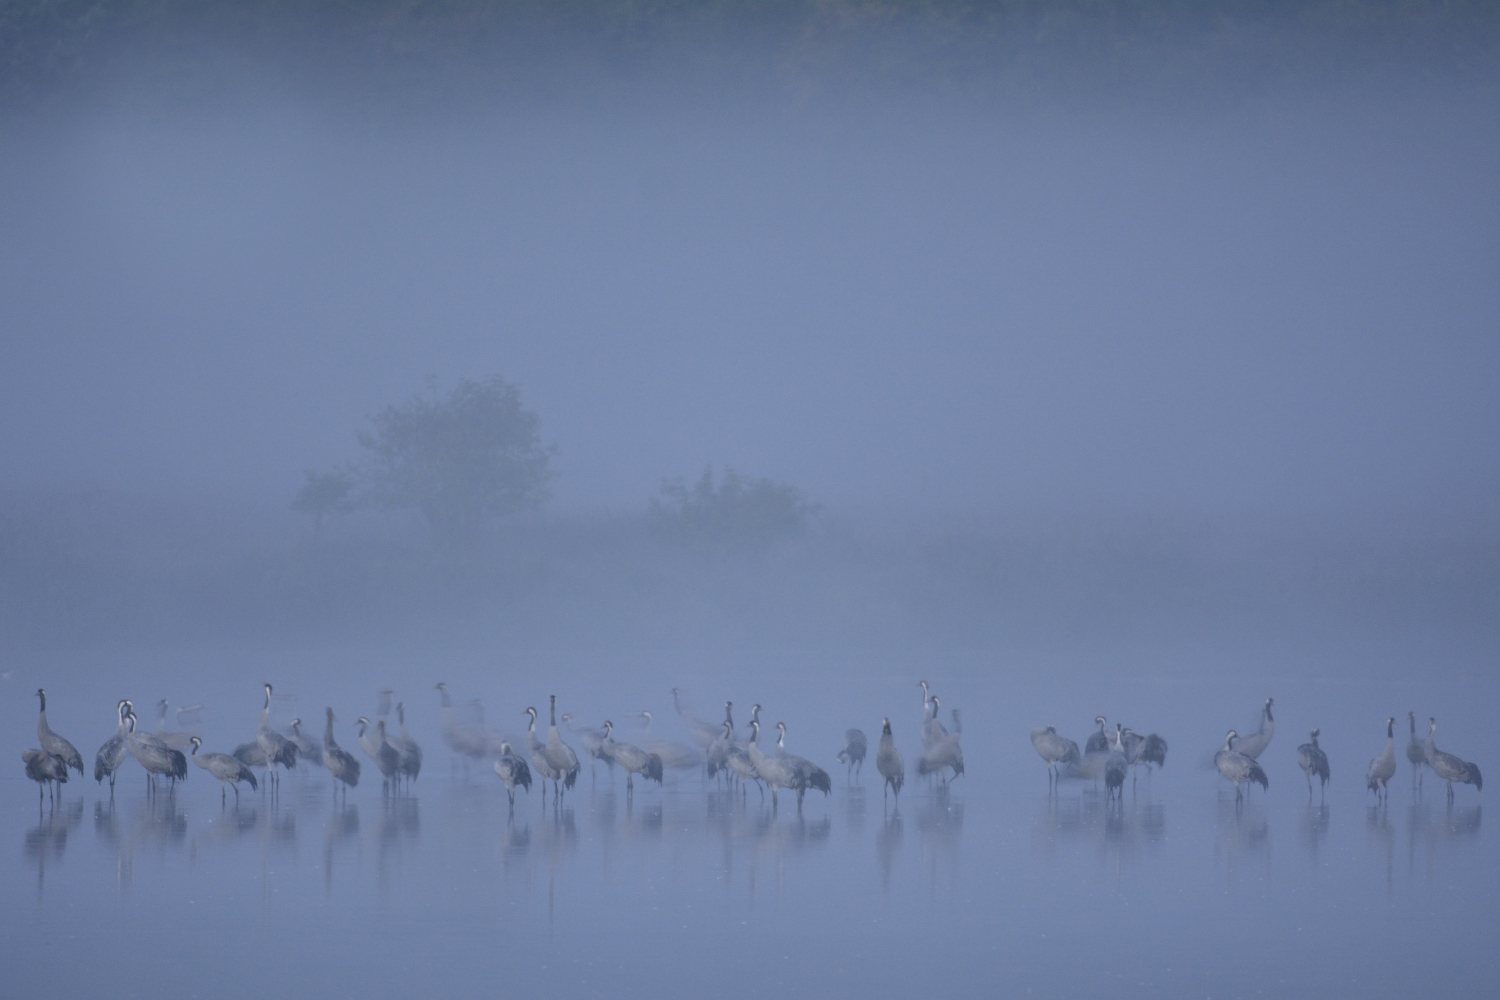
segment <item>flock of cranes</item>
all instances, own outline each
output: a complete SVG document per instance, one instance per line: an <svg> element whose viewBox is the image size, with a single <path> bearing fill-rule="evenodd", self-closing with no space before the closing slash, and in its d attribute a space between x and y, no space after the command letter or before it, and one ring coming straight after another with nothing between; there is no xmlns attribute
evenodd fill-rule
<svg viewBox="0 0 1500 1000"><path fill-rule="evenodd" d="M1065 778L1104 780L1108 796L1119 798L1127 772L1143 765L1165 766L1167 742L1155 733L1144 737L1117 723L1114 732L1107 731L1105 716L1094 717L1098 730L1090 736L1082 753L1075 742L1058 734L1053 725L1031 731L1032 745L1047 766L1050 792ZM1270 781L1258 760L1269 746L1275 733L1274 699L1268 698L1263 706L1258 731L1243 735L1229 729L1223 747L1214 755L1213 762L1220 775L1235 786L1236 802L1243 802L1244 786L1258 784L1267 791ZM1415 712L1408 712L1410 735L1405 754L1413 768L1413 782L1420 785L1424 767L1446 782L1448 799L1454 798L1453 783L1468 783L1482 790L1482 777L1478 766L1435 747L1436 719L1430 718L1426 740L1417 737ZM1395 739L1396 717L1387 718L1387 742L1382 752L1370 761L1366 774L1367 789L1382 803L1388 799L1388 784L1396 770ZM1309 742L1297 746L1296 757L1312 795L1312 780L1316 777L1324 793L1331 774L1327 754L1319 744L1320 728L1311 730Z"/></svg>
<svg viewBox="0 0 1500 1000"><path fill-rule="evenodd" d="M780 789L794 793L799 810L807 791L832 792L828 771L786 749L787 725L776 722L776 741L769 753L762 743L761 705L753 705L744 731L734 725L733 702L725 701L723 721L715 725L688 712L674 687L674 706L693 744L664 741L651 736L651 712L633 713L645 723L639 745L616 739L614 721L606 719L600 728L579 727L569 712L560 719L581 745L593 776L598 763L624 771L627 796L633 796L635 776L661 784L666 770L697 771L744 794L752 783L777 806ZM114 790L117 773L133 757L148 774L148 794L155 794L159 776L171 785L187 776L188 759L221 782L221 802L232 787L238 802L240 783L277 792L282 770L295 768L300 760L328 769L336 796L359 784L362 761L336 742L334 709L327 708L322 742L303 732L301 719L292 719L284 733L271 726L272 685L267 682L256 737L227 753L203 752L199 735L166 729L167 703L159 701L157 733L141 730L131 700L116 703L116 729L95 754L94 778ZM457 717L447 685L439 683L443 738L458 760L489 762L505 787L512 808L518 788L529 792L535 774L545 804L549 784L555 801L574 788L581 770L580 757L561 735L555 695L550 697L546 740L537 735L538 709L528 705L525 754L518 754L507 737ZM1047 767L1049 795L1066 779L1103 781L1109 799L1119 801L1127 776L1166 765L1167 741L1155 733L1142 735L1118 722L1112 731L1101 714L1083 749L1050 726L1031 731L1031 743ZM397 730L387 728L393 692L382 690L376 720L360 715L355 723L360 751L381 771L383 795L397 795L420 775L424 752L406 729L404 703L394 704ZM946 783L964 774L961 715L951 710L951 729L942 722L939 698L923 680L918 775ZM1246 784L1270 787L1260 760L1275 734L1274 699L1266 699L1257 731L1243 735L1231 729L1212 761L1221 776L1235 786L1236 802L1242 802ZM75 747L48 725L45 690L39 689L38 748L22 752L25 774L55 800L71 769L84 776L84 760ZM1436 719L1430 718L1426 739L1418 739L1415 712L1410 712L1406 755L1419 787L1426 769L1444 781L1451 801L1455 782L1483 788L1479 766L1435 747ZM907 771L886 717L875 755L884 798L899 798ZM1395 717L1389 717L1385 748L1367 765L1366 786L1383 803L1396 770ZM1330 777L1329 760L1315 728L1295 753L1311 794L1315 776L1324 792ZM860 774L869 746L863 731L849 728L837 756L851 780Z"/></svg>

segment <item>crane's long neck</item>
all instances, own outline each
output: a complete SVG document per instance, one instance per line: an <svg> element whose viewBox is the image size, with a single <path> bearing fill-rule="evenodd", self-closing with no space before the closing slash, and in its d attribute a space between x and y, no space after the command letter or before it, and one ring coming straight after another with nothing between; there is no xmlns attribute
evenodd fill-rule
<svg viewBox="0 0 1500 1000"><path fill-rule="evenodd" d="M326 747L332 748L337 746L334 735L334 716L331 707L326 714L327 721L326 723L324 743Z"/></svg>
<svg viewBox="0 0 1500 1000"><path fill-rule="evenodd" d="M1409 713L1409 723L1410 733L1414 738L1415 734L1415 722L1414 713Z"/></svg>
<svg viewBox="0 0 1500 1000"><path fill-rule="evenodd" d="M785 729L781 727L778 732L777 746L778 750L784 750L784 743Z"/></svg>

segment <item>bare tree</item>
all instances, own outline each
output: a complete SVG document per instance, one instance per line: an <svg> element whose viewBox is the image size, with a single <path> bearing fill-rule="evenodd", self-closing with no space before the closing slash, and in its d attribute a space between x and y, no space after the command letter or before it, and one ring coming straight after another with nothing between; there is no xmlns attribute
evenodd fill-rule
<svg viewBox="0 0 1500 1000"><path fill-rule="evenodd" d="M326 517L333 514L351 511L356 506L353 495L355 486L354 476L348 472L319 473L307 470L304 484L292 504L292 509L313 515L315 534L320 534Z"/></svg>

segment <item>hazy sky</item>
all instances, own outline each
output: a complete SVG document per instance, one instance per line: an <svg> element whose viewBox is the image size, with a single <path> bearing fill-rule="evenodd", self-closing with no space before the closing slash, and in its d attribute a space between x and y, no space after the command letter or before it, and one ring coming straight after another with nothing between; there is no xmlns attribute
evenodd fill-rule
<svg viewBox="0 0 1500 1000"><path fill-rule="evenodd" d="M939 97L652 101L595 113L515 109L424 124L339 124L281 97L217 114L103 114L23 131L0 155L0 421L0 479L19 492L82 487L227 496L285 507L306 469L356 458L354 433L366 415L423 387L497 374L519 383L560 450L557 510L638 509L663 476L695 475L707 462L792 481L834 509L1309 515L1335 524L1393 513L1493 527L1500 511L1500 119L1492 93L1389 84L1145 110L1124 103L1053 111Z"/></svg>

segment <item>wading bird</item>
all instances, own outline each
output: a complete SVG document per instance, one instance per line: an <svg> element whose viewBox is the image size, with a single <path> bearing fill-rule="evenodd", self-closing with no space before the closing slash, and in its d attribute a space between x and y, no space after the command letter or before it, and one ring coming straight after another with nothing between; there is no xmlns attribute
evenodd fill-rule
<svg viewBox="0 0 1500 1000"><path fill-rule="evenodd" d="M127 758L129 753L126 743L127 726L126 719L126 708L128 701L121 699L117 705L118 726L116 732L97 751L94 771L96 782L101 782L107 776L110 781L111 796L113 794L117 772Z"/></svg>
<svg viewBox="0 0 1500 1000"><path fill-rule="evenodd" d="M944 785L964 773L964 762L961 747L957 736L949 734L944 736L933 743L920 757L917 768L919 775L935 774L942 778ZM943 772L949 768L953 769L951 777L944 776ZM932 703L938 702L935 696Z"/></svg>
<svg viewBox="0 0 1500 1000"><path fill-rule="evenodd" d="M279 767L294 768L297 760L297 748L295 743L270 727L269 720L269 713L273 688L268 682L263 684L265 695L265 703L257 732L256 741L265 757L267 772L270 778L268 785L279 789Z"/></svg>
<svg viewBox="0 0 1500 1000"><path fill-rule="evenodd" d="M606 719L604 726L604 740L601 751L621 765L627 776L627 795L633 794L633 774L640 773L647 779L662 782L662 760L657 754L648 752L631 744L615 741L612 736L613 722Z"/></svg>
<svg viewBox="0 0 1500 1000"><path fill-rule="evenodd" d="M37 782L39 787L39 809L44 787L48 790L49 800L55 805L60 792L60 784L68 782L67 763L58 756L39 749L28 749L22 752L22 759L25 765L25 773L28 778Z"/></svg>
<svg viewBox="0 0 1500 1000"><path fill-rule="evenodd" d="M885 717L882 721L882 733L877 750L876 759L876 766L883 779L883 800L888 793L894 792L899 807L899 794L904 782L905 771L903 758L895 746L890 721Z"/></svg>
<svg viewBox="0 0 1500 1000"><path fill-rule="evenodd" d="M1297 749L1297 759L1299 767L1303 770L1307 780L1310 798L1312 793L1311 777L1315 775L1320 778L1320 793L1326 793L1326 785L1329 779L1329 764L1326 754L1318 744L1320 729L1316 728L1310 732L1310 742L1300 745Z"/></svg>
<svg viewBox="0 0 1500 1000"><path fill-rule="evenodd" d="M1235 784L1237 804L1243 800L1242 785L1247 782L1260 783L1264 789L1268 791L1268 779L1260 765L1252 758L1235 750L1238 740L1238 733L1231 729L1226 736L1225 747L1216 753L1214 759L1215 766L1223 777Z"/></svg>
<svg viewBox="0 0 1500 1000"><path fill-rule="evenodd" d="M571 713L563 713L560 718L570 731L579 737L585 749L585 754L591 761L591 782L596 774L595 762L602 761L609 767L611 784L614 759L603 753L604 731L600 729L575 726Z"/></svg>
<svg viewBox="0 0 1500 1000"><path fill-rule="evenodd" d="M1128 768L1128 761L1123 749L1123 726L1117 722L1117 728L1112 737L1110 749L1104 761L1104 777L1107 799L1123 800L1123 784Z"/></svg>
<svg viewBox="0 0 1500 1000"><path fill-rule="evenodd" d="M1099 714L1094 720L1098 728L1095 732L1090 734L1085 745L1085 754L1104 753L1108 752L1110 740L1105 730L1106 718Z"/></svg>
<svg viewBox="0 0 1500 1000"><path fill-rule="evenodd" d="M42 750L63 760L66 766L76 769L81 777L85 774L82 757L77 750L69 741L52 731L48 723L46 709L46 695L44 690L39 688L36 693L40 700L40 709L37 729L39 743Z"/></svg>
<svg viewBox="0 0 1500 1000"><path fill-rule="evenodd" d="M572 789L580 769L579 761L575 752L561 740L556 721L556 695L550 695L550 717L547 743L544 751L550 768L559 775L554 780L554 799L560 792L558 786L559 779L563 789Z"/></svg>
<svg viewBox="0 0 1500 1000"><path fill-rule="evenodd" d="M1447 797L1450 801L1454 798L1453 782L1473 784L1477 790L1482 790L1482 778L1478 765L1463 760L1453 754L1438 750L1435 746L1435 718L1429 718L1429 733L1426 743L1426 754L1428 763L1437 778L1446 781Z"/></svg>
<svg viewBox="0 0 1500 1000"><path fill-rule="evenodd" d="M1394 747L1394 733L1395 717L1389 717L1387 724L1387 743L1381 754L1371 760L1367 770L1367 787L1377 795L1377 803L1383 801L1388 802L1388 783L1396 770L1396 759Z"/></svg>
<svg viewBox="0 0 1500 1000"><path fill-rule="evenodd" d="M171 731L167 729L167 719L169 707L168 699L162 699L157 703L158 719L158 725L155 735L165 744L173 749L186 753L190 750L190 742L192 734L184 731Z"/></svg>
<svg viewBox="0 0 1500 1000"><path fill-rule="evenodd" d="M537 710L530 705L522 713L530 716L527 734L530 763L542 784L542 797L544 803L546 798L546 782L551 779L555 784L560 772L554 773L547 759L546 746L536 735Z"/></svg>
<svg viewBox="0 0 1500 1000"><path fill-rule="evenodd" d="M485 755L487 748L483 734L466 725L455 716L448 687L445 683L437 683L434 688L440 692L443 713L442 732L444 739L456 757L464 759L466 769L470 760L480 759Z"/></svg>
<svg viewBox="0 0 1500 1000"><path fill-rule="evenodd" d="M1122 747L1132 772L1132 782L1134 787L1136 768L1141 765L1146 765L1149 777L1152 765L1164 767L1168 746L1165 739L1154 733L1143 736L1126 727L1122 734Z"/></svg>
<svg viewBox="0 0 1500 1000"><path fill-rule="evenodd" d="M726 769L731 775L740 779L742 794L746 783L754 782L764 798L764 784L748 750L748 744L741 744L732 740L733 726L732 721L726 720L725 727L727 746L725 761ZM757 720L752 729L758 728Z"/></svg>
<svg viewBox="0 0 1500 1000"><path fill-rule="evenodd" d="M697 769L703 762L703 756L697 749L682 743L658 740L651 736L651 728L653 721L652 713L647 710L636 714L645 720L645 732L641 739L641 746L646 752L654 754L660 758L664 769L684 771Z"/></svg>
<svg viewBox="0 0 1500 1000"><path fill-rule="evenodd" d="M383 794L389 796L395 794L395 784L399 776L400 758L397 749L389 743L386 736L384 719L378 719L371 730L368 717L361 716L354 724L360 727L359 740L362 749L377 765L383 776Z"/></svg>
<svg viewBox="0 0 1500 1000"><path fill-rule="evenodd" d="M513 753L508 742L501 742L500 753L493 765L496 773L505 785L510 806L513 807L515 789L518 785L525 788L528 792L531 784L531 774L530 769L525 761Z"/></svg>
<svg viewBox="0 0 1500 1000"><path fill-rule="evenodd" d="M1415 727L1415 716L1413 711L1408 712L1410 733L1405 755L1412 767L1412 778L1414 786L1421 788L1423 774L1423 769L1427 764L1425 742L1418 737Z"/></svg>
<svg viewBox="0 0 1500 1000"><path fill-rule="evenodd" d="M398 718L399 732L394 736L388 735L387 740L398 752L398 764L400 775L409 783L417 778L421 769L423 757L421 748L410 736L404 720L404 701L395 705Z"/></svg>
<svg viewBox="0 0 1500 1000"><path fill-rule="evenodd" d="M867 753L867 739L862 730L856 728L846 729L844 746L837 755L838 760L846 764L846 781L857 777L862 770L862 765Z"/></svg>
<svg viewBox="0 0 1500 1000"><path fill-rule="evenodd" d="M148 773L148 788L153 794L155 790L154 777L159 774L166 776L174 786L177 780L186 778L186 758L184 754L167 746L153 735L137 731L138 720L132 710L127 715L127 748Z"/></svg>
<svg viewBox="0 0 1500 1000"><path fill-rule="evenodd" d="M746 751L757 775L772 792L774 809L777 805L777 790L781 787L792 787L793 781L792 769L787 763L766 755L759 749L758 742L760 731L760 723L753 718L750 723L752 734Z"/></svg>
<svg viewBox="0 0 1500 1000"><path fill-rule="evenodd" d="M334 735L334 713L332 707L326 707L326 725L323 743L323 763L332 776L334 794L339 793L341 783L346 797L348 788L357 786L359 780L361 767L360 762L351 754L340 747Z"/></svg>
<svg viewBox="0 0 1500 1000"><path fill-rule="evenodd" d="M1049 792L1055 789L1058 778L1058 765L1076 763L1080 758L1078 746L1075 742L1059 735L1053 726L1031 730L1030 738L1034 748L1047 767Z"/></svg>
<svg viewBox="0 0 1500 1000"><path fill-rule="evenodd" d="M778 722L777 758L792 769L792 787L796 792L799 811L806 791L812 789L821 790L826 796L831 793L831 779L826 771L806 758L787 752L784 745L787 725L783 722Z"/></svg>
<svg viewBox="0 0 1500 1000"><path fill-rule="evenodd" d="M1272 710L1273 699L1267 698L1263 709L1260 729L1255 733L1236 739L1237 752L1252 759L1258 759L1269 744L1274 734L1275 726Z"/></svg>
<svg viewBox="0 0 1500 1000"><path fill-rule="evenodd" d="M293 718L289 724L288 737L296 747L299 760L305 760L315 766L323 766L323 749L318 740L303 733L301 729L303 721L299 718Z"/></svg>
<svg viewBox="0 0 1500 1000"><path fill-rule="evenodd" d="M238 806L238 782L247 781L252 789L258 789L257 781L251 769L230 754L210 753L200 754L201 739L195 735L189 738L192 757L196 765L206 770L221 782L221 806L226 802L225 786L234 787Z"/></svg>

